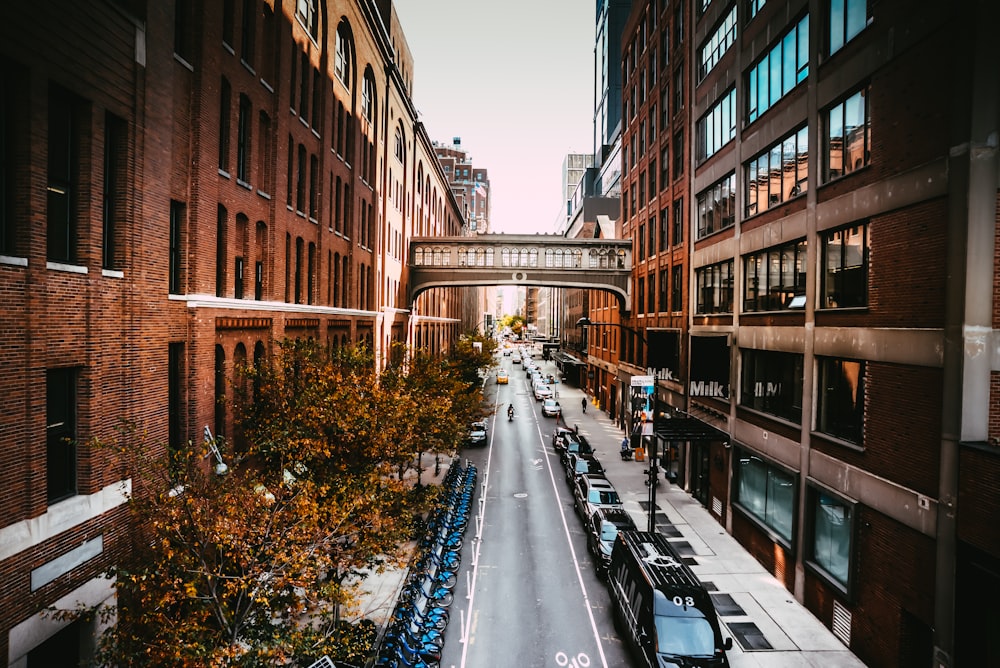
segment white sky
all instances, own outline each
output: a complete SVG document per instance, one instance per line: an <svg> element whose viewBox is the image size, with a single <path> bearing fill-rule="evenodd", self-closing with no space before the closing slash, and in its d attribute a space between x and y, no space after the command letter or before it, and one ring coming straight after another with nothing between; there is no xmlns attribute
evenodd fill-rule
<svg viewBox="0 0 1000 668"><path fill-rule="evenodd" d="M564 202L561 183L561 166L567 153L590 153L593 149L593 71L596 9L592 0L393 0L414 61L413 101L431 140L448 144L457 136L476 167L487 168L490 181L492 231L514 233L550 233Z"/></svg>

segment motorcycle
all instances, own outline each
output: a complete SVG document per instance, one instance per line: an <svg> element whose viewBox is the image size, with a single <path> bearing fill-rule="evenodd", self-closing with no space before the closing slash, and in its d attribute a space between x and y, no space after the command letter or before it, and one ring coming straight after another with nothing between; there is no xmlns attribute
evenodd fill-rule
<svg viewBox="0 0 1000 668"><path fill-rule="evenodd" d="M514 417L514 411L512 408L510 410L509 408L507 412L508 416L508 421L513 421Z"/></svg>

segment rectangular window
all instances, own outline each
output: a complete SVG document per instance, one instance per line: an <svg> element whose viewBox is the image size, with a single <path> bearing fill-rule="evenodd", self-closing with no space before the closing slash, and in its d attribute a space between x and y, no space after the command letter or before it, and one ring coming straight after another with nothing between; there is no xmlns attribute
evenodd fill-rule
<svg viewBox="0 0 1000 668"><path fill-rule="evenodd" d="M675 115L683 108L683 88L684 76L683 69L677 69L674 75L673 86L674 97L673 95L673 106L672 110ZM679 149L679 145L675 144L675 150Z"/></svg>
<svg viewBox="0 0 1000 668"><path fill-rule="evenodd" d="M825 117L827 131L823 138L825 144L823 153L824 163L823 181L829 181L857 170L869 164L871 145L871 124L869 103L870 97L870 85L830 108Z"/></svg>
<svg viewBox="0 0 1000 668"><path fill-rule="evenodd" d="M741 349L742 363L740 405L796 423L801 423L802 402L803 354L749 349Z"/></svg>
<svg viewBox="0 0 1000 668"><path fill-rule="evenodd" d="M296 165L297 169L296 180L296 211L304 215L306 208L306 190L307 168L307 155L306 150L303 144L299 144L297 150L297 161Z"/></svg>
<svg viewBox="0 0 1000 668"><path fill-rule="evenodd" d="M672 242L674 246L678 246L684 242L684 221L683 210L683 198L679 198L673 201L672 208L673 226L672 237Z"/></svg>
<svg viewBox="0 0 1000 668"><path fill-rule="evenodd" d="M645 277L639 277L636 282L637 289L636 302L636 309L638 313L644 313L646 304L645 297L645 293L646 281Z"/></svg>
<svg viewBox="0 0 1000 668"><path fill-rule="evenodd" d="M226 275L225 275L227 260L227 210L220 203L217 210L217 238L216 261L216 297L226 297Z"/></svg>
<svg viewBox="0 0 1000 668"><path fill-rule="evenodd" d="M294 163L294 150L295 150L293 138L289 134L286 167L286 206L291 210L293 206Z"/></svg>
<svg viewBox="0 0 1000 668"><path fill-rule="evenodd" d="M735 88L729 90L697 123L696 128L696 158L701 161L710 157L735 138L736 120L736 107Z"/></svg>
<svg viewBox="0 0 1000 668"><path fill-rule="evenodd" d="M747 0L746 23L749 23L760 11L764 6L767 0Z"/></svg>
<svg viewBox="0 0 1000 668"><path fill-rule="evenodd" d="M684 174L684 152L683 148L684 144L683 130L679 130L674 136L673 143L673 178L676 180Z"/></svg>
<svg viewBox="0 0 1000 668"><path fill-rule="evenodd" d="M853 506L823 491L811 488L808 495L810 527L810 539L807 543L807 563L843 588L845 592L849 591L851 583L850 577L855 515Z"/></svg>
<svg viewBox="0 0 1000 668"><path fill-rule="evenodd" d="M809 20L808 14L778 41L747 73L747 121L751 123L766 111L808 76L808 62L809 46L808 42Z"/></svg>
<svg viewBox="0 0 1000 668"><path fill-rule="evenodd" d="M696 269L697 294L696 313L701 314L733 313L733 260L728 260L724 262ZM678 303L674 302L674 310L677 310Z"/></svg>
<svg viewBox="0 0 1000 668"><path fill-rule="evenodd" d="M866 361L861 361L819 357L818 362L818 392L816 430L858 445L863 445L864 406L866 379Z"/></svg>
<svg viewBox="0 0 1000 668"><path fill-rule="evenodd" d="M234 44L234 32L235 0L223 0L222 39L223 37L223 43L233 47Z"/></svg>
<svg viewBox="0 0 1000 668"><path fill-rule="evenodd" d="M743 308L746 312L800 309L805 308L805 298L807 271L807 262L806 258L807 244L805 239L744 256L744 285Z"/></svg>
<svg viewBox="0 0 1000 668"><path fill-rule="evenodd" d="M823 233L822 240L821 308L846 308L867 306L869 239L867 223L860 223L849 227Z"/></svg>
<svg viewBox="0 0 1000 668"><path fill-rule="evenodd" d="M191 0L175 0L174 7L174 53L190 65L192 61L192 53L194 29L192 25L191 8Z"/></svg>
<svg viewBox="0 0 1000 668"><path fill-rule="evenodd" d="M252 68L255 60L254 56L256 37L256 17L258 0L244 0L242 11L241 34L241 60Z"/></svg>
<svg viewBox="0 0 1000 668"><path fill-rule="evenodd" d="M771 208L806 192L808 188L808 166L809 162L808 127L803 127L770 147L746 163L744 168L746 192L745 213L748 217Z"/></svg>
<svg viewBox="0 0 1000 668"><path fill-rule="evenodd" d="M830 0L830 13L829 54L834 54L863 30L871 21L867 0Z"/></svg>
<svg viewBox="0 0 1000 668"><path fill-rule="evenodd" d="M314 222L318 220L319 212L319 164L317 155L310 155L310 161L309 184L309 218Z"/></svg>
<svg viewBox="0 0 1000 668"><path fill-rule="evenodd" d="M785 470L763 460L749 451L738 449L734 470L735 483L733 504L778 535L786 546L791 546L793 534L796 500L796 488L794 475Z"/></svg>
<svg viewBox="0 0 1000 668"><path fill-rule="evenodd" d="M651 274L646 277L647 287L647 305L646 313L656 313L656 278L655 274Z"/></svg>
<svg viewBox="0 0 1000 668"><path fill-rule="evenodd" d="M263 299L264 271L264 263L261 261L255 261L255 300L259 301Z"/></svg>
<svg viewBox="0 0 1000 668"><path fill-rule="evenodd" d="M668 281L670 274L664 266L659 273L658 310L661 312L666 312L670 310L669 303L670 294Z"/></svg>
<svg viewBox="0 0 1000 668"><path fill-rule="evenodd" d="M77 415L77 381L79 374L76 368L47 369L46 376L46 404L47 408L46 423L46 437L47 449L46 466L47 500L50 505L77 493L77 435L76 431Z"/></svg>
<svg viewBox="0 0 1000 668"><path fill-rule="evenodd" d="M4 61L0 61L0 254L12 255L16 253L18 237L14 204L14 175L18 171L15 167L15 153L13 143L16 136L14 106L15 95L13 83L14 77L11 70Z"/></svg>
<svg viewBox="0 0 1000 668"><path fill-rule="evenodd" d="M660 169L660 177L661 189L665 189L670 183L669 175L670 157L670 152L668 146L664 146L661 150Z"/></svg>
<svg viewBox="0 0 1000 668"><path fill-rule="evenodd" d="M714 233L735 225L735 173L733 172L697 195L696 239L701 239Z"/></svg>
<svg viewBox="0 0 1000 668"><path fill-rule="evenodd" d="M659 242L658 251L663 252L669 249L669 220L667 208L662 208L659 213L659 228L658 232L659 238Z"/></svg>
<svg viewBox="0 0 1000 668"><path fill-rule="evenodd" d="M647 244L651 258L656 252L656 220L655 216L651 216L648 221L647 228L648 235Z"/></svg>
<svg viewBox="0 0 1000 668"><path fill-rule="evenodd" d="M222 79L220 94L219 143L219 162L218 166L220 170L228 174L229 170L230 135L230 126L231 88L227 78Z"/></svg>
<svg viewBox="0 0 1000 668"><path fill-rule="evenodd" d="M679 312L683 310L683 265L674 265L671 269L670 311Z"/></svg>
<svg viewBox="0 0 1000 668"><path fill-rule="evenodd" d="M171 200L169 214L169 250L168 289L170 294L183 294L182 273L182 237L185 207L183 203Z"/></svg>
<svg viewBox="0 0 1000 668"><path fill-rule="evenodd" d="M299 103L299 114L302 121L307 122L309 113L311 108L309 101L309 94L310 72L311 68L308 54L304 52L300 54ZM293 86L295 82L291 82Z"/></svg>
<svg viewBox="0 0 1000 668"><path fill-rule="evenodd" d="M737 7L735 3L731 9L702 46L699 53L699 81L703 80L707 74L711 71L735 41L737 20Z"/></svg>
<svg viewBox="0 0 1000 668"><path fill-rule="evenodd" d="M267 113L261 111L259 115L259 130L256 144L258 153L257 177L258 183L257 188L260 193L267 194L271 193L271 148L272 144L271 129L271 122Z"/></svg>
<svg viewBox="0 0 1000 668"><path fill-rule="evenodd" d="M52 85L49 92L47 218L47 256L49 260L60 262L73 262L77 260L77 239L76 190L78 183L79 138L77 125L76 99L69 92Z"/></svg>
<svg viewBox="0 0 1000 668"><path fill-rule="evenodd" d="M635 243L637 248L637 254L639 261L644 261L646 258L645 231L645 225L640 225L638 228L635 239Z"/></svg>
<svg viewBox="0 0 1000 668"><path fill-rule="evenodd" d="M244 295L244 258L241 256L236 256L235 260L234 275L235 286L234 293L234 297L237 299L243 299Z"/></svg>
<svg viewBox="0 0 1000 668"><path fill-rule="evenodd" d="M184 342L170 342L168 346L168 441L167 445L169 458L169 465L172 478L179 472L182 462L178 461L178 456L184 444L184 434L183 421L184 409L182 403L184 380Z"/></svg>
<svg viewBox="0 0 1000 668"><path fill-rule="evenodd" d="M244 94L240 94L239 98L237 148L237 179L245 184L250 182L249 170L250 154L250 128L252 115L249 97Z"/></svg>
<svg viewBox="0 0 1000 668"><path fill-rule="evenodd" d="M120 268L124 265L123 228L124 201L127 175L127 142L125 121L107 112L105 118L103 209L102 267L108 269Z"/></svg>

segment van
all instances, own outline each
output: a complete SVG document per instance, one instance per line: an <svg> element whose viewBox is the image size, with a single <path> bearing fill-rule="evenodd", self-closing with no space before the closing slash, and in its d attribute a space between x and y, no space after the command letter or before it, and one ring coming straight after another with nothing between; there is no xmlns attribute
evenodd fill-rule
<svg viewBox="0 0 1000 668"><path fill-rule="evenodd" d="M640 665L658 668L670 667L729 668L729 663L725 652L732 648L732 637L723 639L719 621L709 593L669 542L662 534L639 531L619 531L613 546L607 581L612 604L615 626L630 646Z"/></svg>

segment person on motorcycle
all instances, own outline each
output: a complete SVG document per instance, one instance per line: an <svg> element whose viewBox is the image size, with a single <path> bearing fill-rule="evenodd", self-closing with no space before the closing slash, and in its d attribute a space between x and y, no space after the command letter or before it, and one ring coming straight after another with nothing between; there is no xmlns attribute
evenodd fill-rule
<svg viewBox="0 0 1000 668"><path fill-rule="evenodd" d="M509 420L513 420L514 416L514 408L512 402L508 407L507 411L508 417Z"/></svg>

